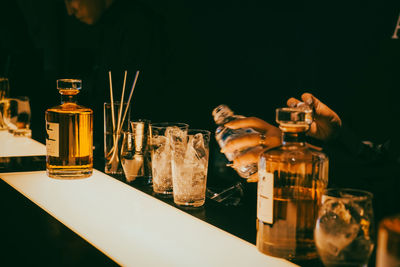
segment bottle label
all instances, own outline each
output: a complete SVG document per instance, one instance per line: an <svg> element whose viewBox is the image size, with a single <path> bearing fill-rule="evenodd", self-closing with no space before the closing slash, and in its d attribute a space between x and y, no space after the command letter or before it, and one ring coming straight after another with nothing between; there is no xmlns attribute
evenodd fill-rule
<svg viewBox="0 0 400 267"><path fill-rule="evenodd" d="M48 156L59 157L59 124L57 123L46 122L46 132L47 133L46 138L46 146L47 154Z"/></svg>
<svg viewBox="0 0 400 267"><path fill-rule="evenodd" d="M257 209L257 218L265 223L273 224L273 199L274 181L274 177L273 173L263 172L265 171L260 171L259 174L258 188Z"/></svg>

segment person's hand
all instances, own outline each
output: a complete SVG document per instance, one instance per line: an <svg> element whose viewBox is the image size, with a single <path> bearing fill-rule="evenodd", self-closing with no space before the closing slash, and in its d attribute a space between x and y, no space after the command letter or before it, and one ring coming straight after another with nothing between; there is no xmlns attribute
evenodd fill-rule
<svg viewBox="0 0 400 267"><path fill-rule="evenodd" d="M231 153L237 151L247 151L237 156L233 161L233 168L236 169L241 166L245 166L249 164L258 164L259 156L263 151L280 145L281 143L281 130L278 128L256 117L248 117L239 119L226 123L225 126L232 129L247 128L252 128L259 133L250 133L231 140L227 143L221 152L226 153L226 152ZM254 182L258 181L258 173L254 173L246 180L249 182Z"/></svg>
<svg viewBox="0 0 400 267"><path fill-rule="evenodd" d="M311 137L324 141L326 141L334 137L342 125L340 117L332 110L318 99L309 93L303 93L301 97L302 101L314 109L314 119L307 134ZM301 101L293 97L287 100L287 105L290 107L296 107Z"/></svg>

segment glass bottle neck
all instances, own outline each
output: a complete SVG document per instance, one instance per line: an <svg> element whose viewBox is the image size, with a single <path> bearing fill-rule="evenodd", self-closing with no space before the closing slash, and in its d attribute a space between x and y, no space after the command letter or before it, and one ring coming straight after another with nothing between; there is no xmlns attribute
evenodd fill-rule
<svg viewBox="0 0 400 267"><path fill-rule="evenodd" d="M289 143L296 143L300 145L305 145L306 139L306 133L304 132L283 132L282 139L282 144L285 145Z"/></svg>
<svg viewBox="0 0 400 267"><path fill-rule="evenodd" d="M77 103L77 95L61 95L61 104L70 103Z"/></svg>

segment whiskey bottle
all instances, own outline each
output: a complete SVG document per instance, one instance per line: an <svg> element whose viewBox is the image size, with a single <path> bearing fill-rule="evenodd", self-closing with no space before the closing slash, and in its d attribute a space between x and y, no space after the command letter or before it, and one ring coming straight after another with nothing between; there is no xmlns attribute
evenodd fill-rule
<svg viewBox="0 0 400 267"><path fill-rule="evenodd" d="M294 261L308 260L318 257L314 243L313 232L318 213L322 194L328 184L328 158L323 152L312 149L305 143L305 135L312 122L312 110L306 105L295 108L281 108L276 110L276 119L282 132L282 146L263 152L260 157L258 166L259 174L257 205L257 232L256 245L259 251L272 256L284 258Z"/></svg>
<svg viewBox="0 0 400 267"><path fill-rule="evenodd" d="M56 106L48 109L45 114L46 122L46 147L47 151L46 164L47 175L52 178L65 179L77 179L91 176L93 167L93 111L90 109L77 104L77 95L81 89L82 84L81 80L69 79L61 79L57 81L57 87L61 96L61 105Z"/></svg>
<svg viewBox="0 0 400 267"><path fill-rule="evenodd" d="M245 116L240 115L236 115L228 106L224 105L218 105L212 112L213 117L215 122L218 126L215 132L215 138L221 149L225 146L227 142L234 139L249 133L256 133L255 129L249 128L231 129L224 126L224 124L239 118L245 118ZM253 174L257 172L257 164L251 164L244 166L240 166L239 168L235 168L238 174L243 178L249 178ZM232 153L224 153L227 159L231 162L238 156L246 151L236 151Z"/></svg>

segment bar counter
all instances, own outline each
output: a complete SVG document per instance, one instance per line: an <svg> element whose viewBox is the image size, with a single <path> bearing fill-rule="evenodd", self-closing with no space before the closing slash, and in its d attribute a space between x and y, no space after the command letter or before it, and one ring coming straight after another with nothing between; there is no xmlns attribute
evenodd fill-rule
<svg viewBox="0 0 400 267"><path fill-rule="evenodd" d="M6 131L2 131L0 137L0 158L3 164L0 187L3 216L0 226L3 238L2 263L14 265L68 265L81 266L85 265L162 266L296 266L287 260L271 257L258 252L254 244L255 238L255 221L245 219L247 208L229 208L206 201L205 207L186 210L175 206L172 200L157 197L152 193L150 185L134 187L96 170L90 178L74 180L59 180L49 178L44 171L45 145L26 137L14 137ZM7 159L8 167L4 168L5 159ZM36 161L42 164L29 164ZM32 167L39 170L31 171Z"/></svg>

